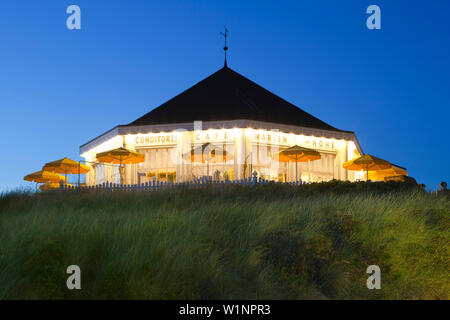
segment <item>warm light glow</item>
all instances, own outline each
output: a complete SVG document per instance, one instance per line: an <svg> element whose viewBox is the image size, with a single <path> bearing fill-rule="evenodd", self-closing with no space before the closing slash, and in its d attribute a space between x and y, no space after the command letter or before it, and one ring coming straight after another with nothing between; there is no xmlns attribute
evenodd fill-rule
<svg viewBox="0 0 450 320"><path fill-rule="evenodd" d="M279 181L295 181L295 164L281 164L273 158L281 150L294 145L316 150L321 153L321 158L315 161L305 162L298 165L298 177L305 181L321 181L333 179L364 179L364 173L352 172L342 169L342 163L356 157L359 153L354 142L350 141L282 132L275 130L270 130L249 128L213 129L200 130L201 126L197 123L195 130L189 131L182 129L169 132L127 134L114 137L82 154L87 161L95 162L97 153L121 147L147 154L146 161L138 166L140 174L131 167L127 167L128 181L140 181L141 174L161 170L165 172L170 169L174 171L176 179L189 179L191 174L196 176L205 174L207 165L203 163L193 166L182 156L191 152L192 148L206 143L210 143L227 151L228 155L225 160L218 163L211 163L211 174L217 170L221 173L233 170L236 179L250 176L250 170L257 171L259 177ZM94 182L99 175L108 181L112 181L111 173L108 168L99 169L98 173L89 178Z"/></svg>
<svg viewBox="0 0 450 320"><path fill-rule="evenodd" d="M178 132L173 132L169 133L151 133L145 134L129 135L125 136L125 142L127 146L129 145L137 147L146 146L155 146L172 145L176 145L179 139L179 135Z"/></svg>
<svg viewBox="0 0 450 320"><path fill-rule="evenodd" d="M102 152L113 149L118 148L123 146L123 140L122 136L118 135L117 135L95 147L87 151L80 155L87 161L90 162L95 162L96 160L96 154Z"/></svg>
<svg viewBox="0 0 450 320"><path fill-rule="evenodd" d="M353 141L349 141L347 147L348 145L347 160L348 158L347 162L348 161L352 160L360 156L360 154L354 142Z"/></svg>
<svg viewBox="0 0 450 320"><path fill-rule="evenodd" d="M270 130L256 129L258 130L247 128L245 132L247 138L259 143L279 145L280 146L290 146L297 145L308 148L320 150L332 150L336 151L345 147L345 140L341 140L325 138L320 138L312 136L298 135L291 133L287 133L281 132L274 130L268 131Z"/></svg>

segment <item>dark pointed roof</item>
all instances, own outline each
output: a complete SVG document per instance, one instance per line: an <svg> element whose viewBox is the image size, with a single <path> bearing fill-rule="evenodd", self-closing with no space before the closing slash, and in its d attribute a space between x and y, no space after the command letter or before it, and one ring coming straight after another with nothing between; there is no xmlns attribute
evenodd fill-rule
<svg viewBox="0 0 450 320"><path fill-rule="evenodd" d="M252 120L313 128L340 131L297 107L265 89L224 65L224 67L205 79L141 117L126 126L130 126L182 123L189 123L197 120L206 121L241 120Z"/></svg>

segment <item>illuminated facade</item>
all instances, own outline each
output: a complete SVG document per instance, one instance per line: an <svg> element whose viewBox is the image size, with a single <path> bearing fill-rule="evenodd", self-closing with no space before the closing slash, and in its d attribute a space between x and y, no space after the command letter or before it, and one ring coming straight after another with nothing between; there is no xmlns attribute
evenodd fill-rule
<svg viewBox="0 0 450 320"><path fill-rule="evenodd" d="M303 181L354 180L361 178L359 172L351 172L342 168L343 163L358 156L362 151L353 132L336 129L278 97L225 66L224 68L130 124L118 126L80 147L80 152L92 169L86 176L86 185L93 185L105 182L118 183L118 167L96 163L96 153L120 147L124 147L145 154L145 163L125 165L124 184L139 184L152 181L173 182L191 181L207 175L207 171L211 179L222 181L249 178L253 172L259 177L270 180L282 182L295 181L295 163L286 163L278 162L276 156L278 152L291 146L296 145L316 150L322 155L320 160L298 163L298 178ZM191 158L186 156L192 149L210 142L211 148L219 148L224 151L220 161L212 161L205 163L198 161L191 162Z"/></svg>

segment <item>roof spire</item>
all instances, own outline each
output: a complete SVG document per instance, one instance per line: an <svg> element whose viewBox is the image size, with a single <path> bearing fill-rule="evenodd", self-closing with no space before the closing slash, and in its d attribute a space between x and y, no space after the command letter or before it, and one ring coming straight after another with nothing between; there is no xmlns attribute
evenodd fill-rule
<svg viewBox="0 0 450 320"><path fill-rule="evenodd" d="M225 25L224 28L224 32L220 32L222 33L220 34L224 36L224 46L223 48L225 57L224 66L225 67L227 67L227 49L228 51L227 43L227 39L228 31Z"/></svg>

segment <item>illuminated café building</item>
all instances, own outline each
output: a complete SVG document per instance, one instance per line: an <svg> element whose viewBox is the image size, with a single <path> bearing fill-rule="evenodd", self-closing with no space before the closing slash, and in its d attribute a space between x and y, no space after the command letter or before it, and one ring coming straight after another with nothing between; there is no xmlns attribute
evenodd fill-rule
<svg viewBox="0 0 450 320"><path fill-rule="evenodd" d="M318 151L322 157L318 160L298 163L298 179L305 182L326 181L334 179L355 181L363 178L363 173L345 170L342 166L343 163L356 157L363 153L354 133L333 127L265 89L224 65L224 67L200 82L129 124L117 126L79 147L81 155L92 168L86 175L86 185L92 185L108 182L119 183L118 166L98 163L96 159L96 153L122 147L145 154L145 162L124 165L124 184L138 184L155 181L166 182L182 182L196 180L207 175L214 180L237 180L251 177L253 172L264 179L282 182L295 182L295 162L278 162L275 156L278 152L295 145ZM192 150L208 144L211 149L217 148L222 156L216 157L216 161L202 161L202 157L196 159L184 156Z"/></svg>

